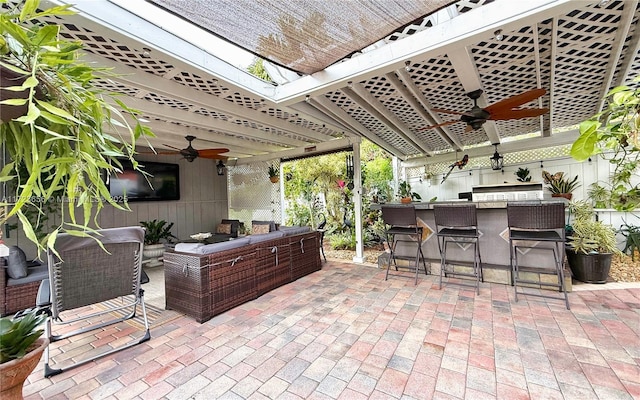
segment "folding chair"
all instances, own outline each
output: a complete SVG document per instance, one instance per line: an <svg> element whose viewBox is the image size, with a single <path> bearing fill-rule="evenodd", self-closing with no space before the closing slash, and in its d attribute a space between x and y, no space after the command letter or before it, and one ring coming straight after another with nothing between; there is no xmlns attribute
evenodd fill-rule
<svg viewBox="0 0 640 400"><path fill-rule="evenodd" d="M52 249L48 249L49 279L42 282L38 295L37 304L48 316L45 325L45 332L50 342L44 353L44 373L46 378L118 351L146 341L150 339L149 327L141 284L144 229L138 226L98 230L97 234L80 237L64 234L58 236L55 248L57 255ZM49 347L52 343L127 320L135 317L138 304L141 305L145 331L141 338L97 354L93 353L89 358L74 363L64 368L55 369L50 367ZM87 315L81 312L78 317L63 321L71 313L60 313L107 301L118 297L122 297L121 304L110 306L102 304L100 308L106 308ZM58 335L53 333L52 323L68 325L72 324L83 325L78 329ZM104 248L100 246L96 239L100 240ZM118 312L124 316L113 316Z"/></svg>

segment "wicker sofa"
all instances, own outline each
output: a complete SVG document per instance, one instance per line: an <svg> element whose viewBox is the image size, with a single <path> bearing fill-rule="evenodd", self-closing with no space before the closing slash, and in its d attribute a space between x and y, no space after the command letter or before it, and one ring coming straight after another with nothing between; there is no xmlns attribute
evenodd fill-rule
<svg viewBox="0 0 640 400"><path fill-rule="evenodd" d="M4 316L15 313L18 311L35 306L38 289L42 280L48 278L48 271L47 266L35 261L31 261L27 263L27 276L20 278L11 278L8 271L8 260L0 256L0 316Z"/></svg>
<svg viewBox="0 0 640 400"><path fill-rule="evenodd" d="M274 289L321 269L321 263L319 247L319 233L305 228L282 227L277 231L254 235L225 242L206 245L178 244L175 249L164 253L166 308L179 311L194 318L199 322L205 322L214 316L260 296Z"/></svg>

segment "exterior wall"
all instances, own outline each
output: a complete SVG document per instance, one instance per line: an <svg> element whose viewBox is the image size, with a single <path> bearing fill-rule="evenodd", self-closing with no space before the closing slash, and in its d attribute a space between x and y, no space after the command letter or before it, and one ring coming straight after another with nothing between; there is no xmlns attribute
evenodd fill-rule
<svg viewBox="0 0 640 400"><path fill-rule="evenodd" d="M227 175L218 176L216 170L216 160L197 158L192 163L188 162L180 156L142 156L138 158L141 162L150 161L173 163L179 164L180 172L180 201L170 201L134 202L128 203L132 211L121 211L109 205L104 207L100 214L99 223L102 228L125 226L140 225L140 221L162 219L175 224L171 232L180 239L188 239L191 234L202 232L214 232L217 224L228 215L227 190ZM25 250L28 258L35 257L35 247L23 234L21 228L10 232L9 238L4 237L6 246L18 245Z"/></svg>

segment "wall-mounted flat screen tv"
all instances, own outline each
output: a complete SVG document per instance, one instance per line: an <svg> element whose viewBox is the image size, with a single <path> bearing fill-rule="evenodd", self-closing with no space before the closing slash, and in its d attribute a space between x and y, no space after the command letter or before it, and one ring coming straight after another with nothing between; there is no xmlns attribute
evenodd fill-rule
<svg viewBox="0 0 640 400"><path fill-rule="evenodd" d="M108 183L111 197L118 202L123 202L126 197L127 202L138 201L155 201L180 200L179 164L151 162L142 161L139 163L143 166L143 170L149 174L146 176L139 172L133 169L131 163L126 161L121 161L123 167L122 172L112 175Z"/></svg>

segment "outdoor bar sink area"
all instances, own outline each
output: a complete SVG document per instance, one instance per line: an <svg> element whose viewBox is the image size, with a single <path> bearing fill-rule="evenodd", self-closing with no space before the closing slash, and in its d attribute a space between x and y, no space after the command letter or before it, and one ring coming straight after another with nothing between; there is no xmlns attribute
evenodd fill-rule
<svg viewBox="0 0 640 400"><path fill-rule="evenodd" d="M479 242L484 281L496 283L511 284L507 214L506 207L508 202L528 201L549 202L567 202L561 198L544 198L541 183L524 183L518 184L485 185L473 187L473 201L453 200L426 202L414 202L405 206L415 206L418 225L423 227L423 236L422 251L432 274L439 274L440 260L433 209L439 204L464 204L475 203L477 210L478 228L480 232ZM519 255L519 264L531 268L530 273L535 274L535 267L547 267L553 270L553 261L548 252L531 249ZM449 258L457 264L471 268L473 257L473 246L461 244L449 249ZM413 267L415 256L415 245L399 242L396 248L398 264ZM571 274L565 262L565 282L567 289L571 291ZM379 267L387 268L386 252L378 260ZM383 204L372 204L371 209L380 209ZM544 279L555 279L554 275Z"/></svg>

